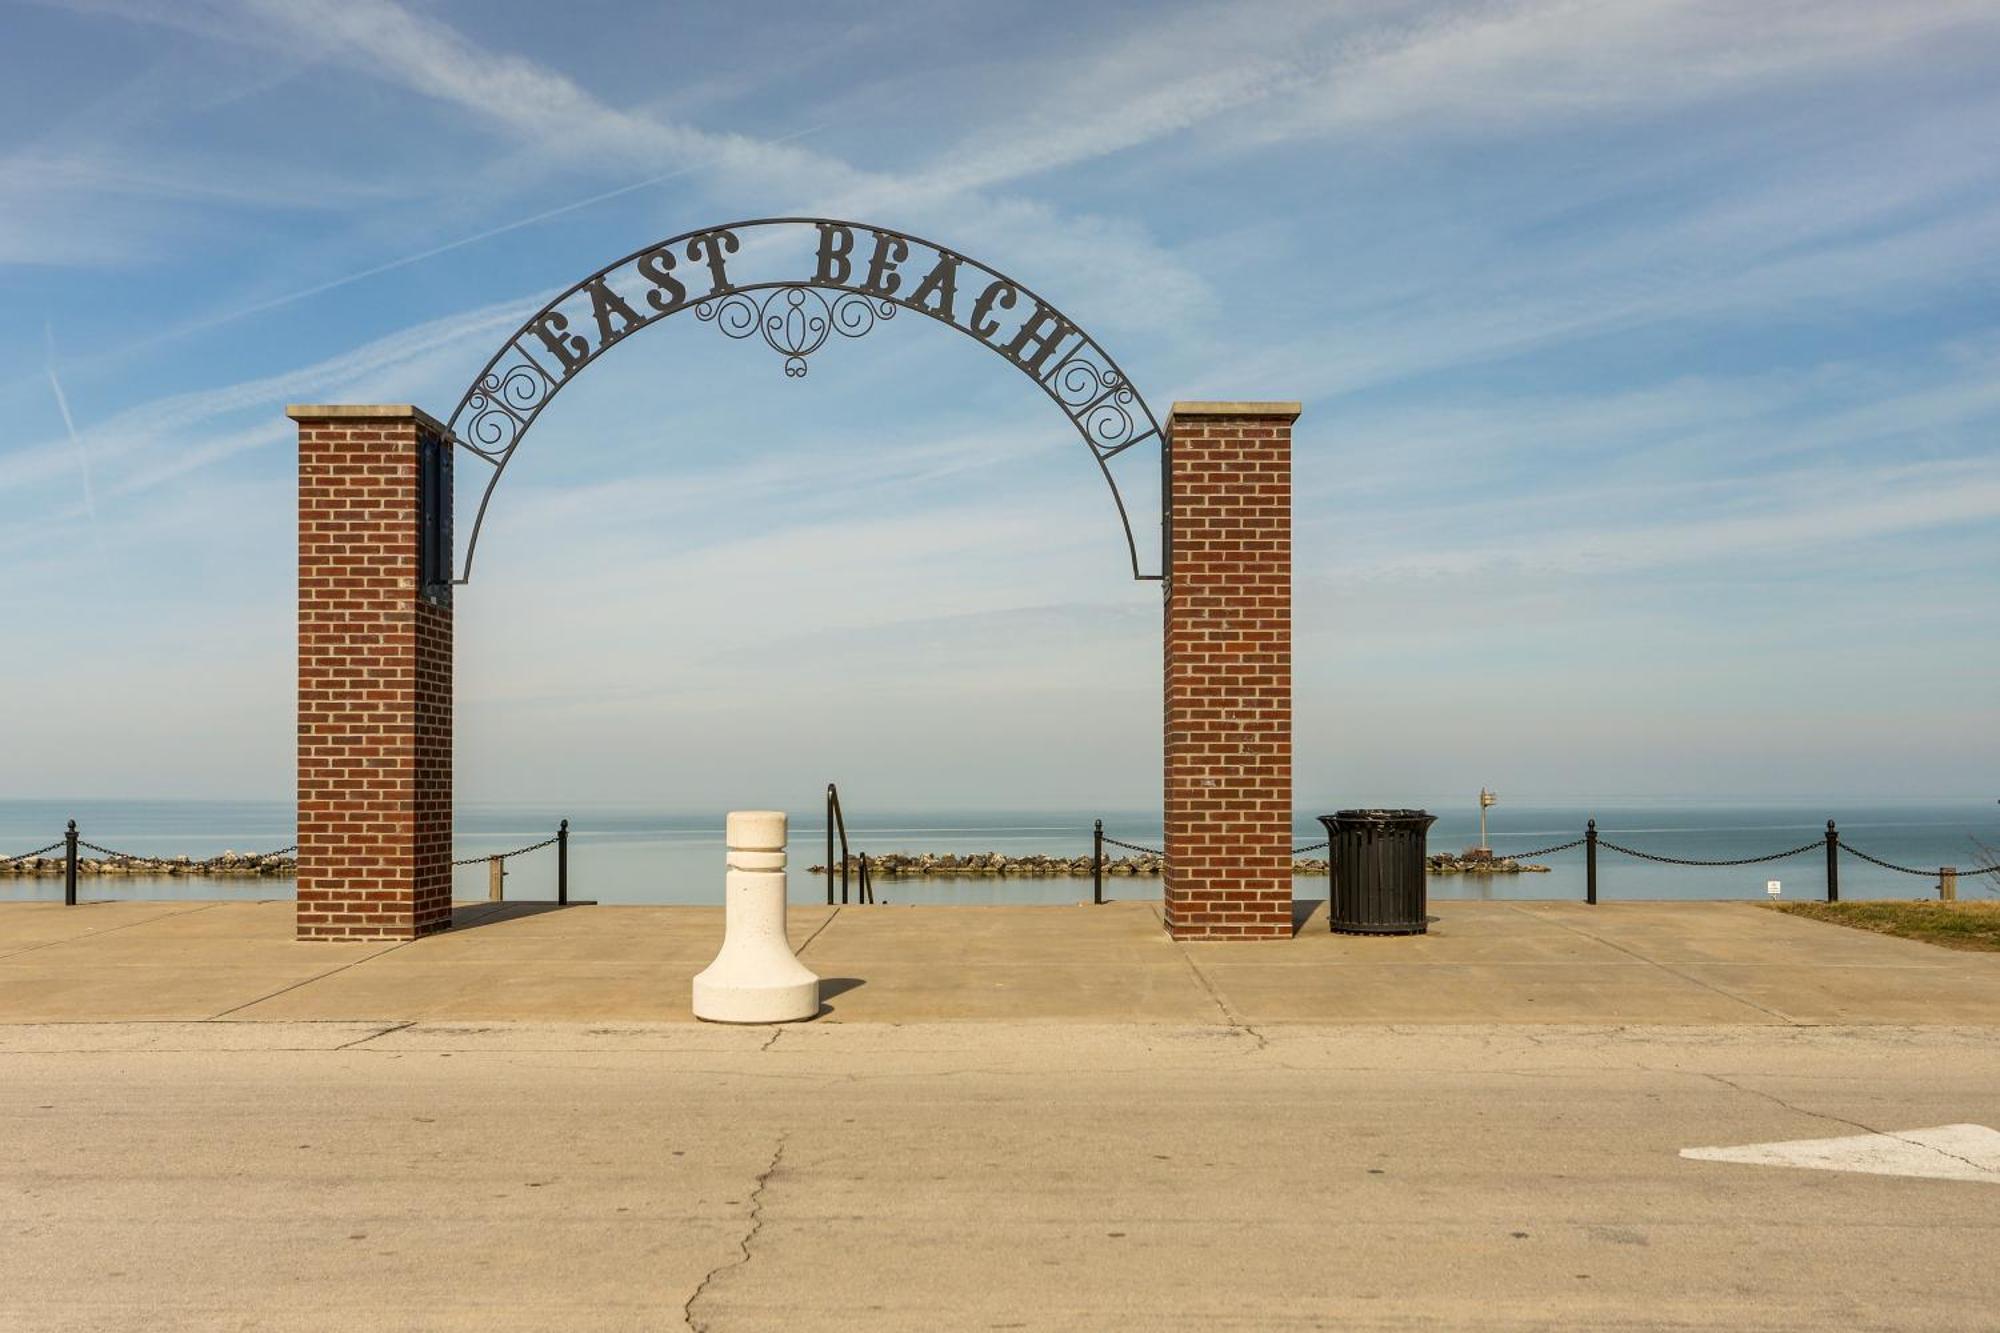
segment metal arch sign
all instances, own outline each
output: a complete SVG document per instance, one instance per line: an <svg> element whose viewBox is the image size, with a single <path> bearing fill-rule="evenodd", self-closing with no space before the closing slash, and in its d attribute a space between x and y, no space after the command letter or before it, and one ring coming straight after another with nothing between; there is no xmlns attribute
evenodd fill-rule
<svg viewBox="0 0 2000 1333"><path fill-rule="evenodd" d="M780 357L783 374L800 379L829 342L860 337L902 310L915 311L982 343L1029 376L1072 422L1112 491L1136 579L1161 577L1141 571L1139 549L1111 465L1144 444L1159 452L1165 441L1157 418L1103 347L1053 305L1011 278L942 245L887 228L836 219L786 217L741 221L684 233L627 255L570 287L524 323L491 358L464 394L448 422L454 443L491 465L457 582L467 582L487 506L508 462L544 408L577 373L637 330L687 310L735 340L759 339Z"/></svg>

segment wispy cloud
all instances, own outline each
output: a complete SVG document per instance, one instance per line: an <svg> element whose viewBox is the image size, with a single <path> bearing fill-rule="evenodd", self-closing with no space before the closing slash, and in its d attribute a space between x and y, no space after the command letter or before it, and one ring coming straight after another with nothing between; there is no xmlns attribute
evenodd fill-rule
<svg viewBox="0 0 2000 1333"><path fill-rule="evenodd" d="M1247 133L1273 141L1391 126L1447 127L1484 135L1513 131L1536 121L1689 104L1870 65L1969 30L1993 37L2000 23L1991 6L1974 0L1890 7L1867 0L1779 0L1750 6L1706 0L1645 0L1641 3L1601 4L1578 0L1525 0L1519 3L1407 4L1376 12L1381 21L1337 34L1311 89L1292 91Z"/></svg>
<svg viewBox="0 0 2000 1333"><path fill-rule="evenodd" d="M544 170L572 171L581 154L596 163L703 173L720 188L772 200L773 206L914 223L941 218L952 225L954 244L995 246L1005 255L1032 249L1044 270L1061 276L1067 293L1096 288L1107 311L1145 306L1159 316L1181 315L1202 301L1206 288L1199 276L1129 220L1067 214L1043 202L980 193L1046 167L1045 157L1023 158L1008 164L990 154L967 175L951 159L928 172L906 175L857 168L841 158L799 146L800 131L769 137L714 131L610 105L565 75L522 55L484 45L445 23L388 0L208 0L169 10L115 3L113 10L129 17L191 28L215 39L293 50L301 43L355 75L389 82L415 96L447 104L539 155ZM1093 138L1096 153L1142 141L1129 129ZM382 273L417 261L400 257L371 267Z"/></svg>
<svg viewBox="0 0 2000 1333"><path fill-rule="evenodd" d="M2000 519L2000 461L1985 458L1873 467L1814 467L1762 476L1755 485L1729 488L1725 499L1714 484L1697 484L1707 499L1700 512L1661 517L1672 505L1675 487L1632 488L1588 506L1571 503L1572 512L1617 518L1567 525L1545 508L1532 528L1514 527L1501 540L1463 546L1438 537L1449 526L1406 514L1405 525L1421 523L1434 536L1422 549L1368 552L1337 568L1342 576L1373 579L1446 578L1497 572L1532 576L1577 575L1612 577L1671 567L1776 558L1798 560L1827 549L1853 547L1907 532L1948 530L1957 525Z"/></svg>
<svg viewBox="0 0 2000 1333"><path fill-rule="evenodd" d="M90 427L100 466L117 470L109 491L123 496L140 493L167 480L251 449L288 439L292 429L281 415L285 403L305 400L396 401L418 396L414 391L444 380L466 362L470 348L496 342L551 293L539 293L428 321L296 369L211 388L169 395L129 406ZM0 454L0 494L45 482L72 465L72 447L68 440L31 443ZM258 415L257 421L224 428L247 414Z"/></svg>

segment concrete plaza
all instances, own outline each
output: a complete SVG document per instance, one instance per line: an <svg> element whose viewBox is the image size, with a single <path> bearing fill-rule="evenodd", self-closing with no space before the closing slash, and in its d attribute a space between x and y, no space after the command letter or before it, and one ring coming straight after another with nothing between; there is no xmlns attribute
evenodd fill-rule
<svg viewBox="0 0 2000 1333"><path fill-rule="evenodd" d="M1290 943L1174 944L1149 907L795 909L795 940L830 992L821 1021L779 1028L720 1028L687 1019L688 983L716 946L717 913L676 908L466 909L463 930L401 946L295 943L286 903L0 907L0 1328L855 1328L1978 1328L2000 1301L2000 1170L1959 1161L1945 1180L1686 1159L1683 1150L2000 1120L2000 962L1731 905L1436 905L1433 934L1416 940L1340 940L1315 916Z"/></svg>
<svg viewBox="0 0 2000 1333"><path fill-rule="evenodd" d="M825 980L825 1022L1021 1021L1176 1023L2000 1023L2000 959L1823 925L1736 903L1433 903L1430 934L1398 938L1339 937L1326 930L1322 904L1299 903L1300 933L1291 941L1192 943L1169 940L1153 903L1121 902L1092 907L797 907L790 910L790 935L804 962ZM457 930L407 943L300 943L291 938L291 903L153 902L0 905L0 1021L167 1019L349 1020L689 1021L690 979L712 959L721 936L720 908L461 904Z"/></svg>

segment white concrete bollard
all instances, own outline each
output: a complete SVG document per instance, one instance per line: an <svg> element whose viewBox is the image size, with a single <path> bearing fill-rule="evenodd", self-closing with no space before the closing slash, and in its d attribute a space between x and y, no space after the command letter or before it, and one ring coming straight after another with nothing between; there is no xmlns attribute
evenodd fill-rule
<svg viewBox="0 0 2000 1333"><path fill-rule="evenodd" d="M726 836L725 940L714 962L693 980L693 1012L697 1018L715 1022L764 1023L796 1021L815 1017L819 1008L819 979L796 959L786 934L786 814L775 811L738 811L727 815Z"/></svg>

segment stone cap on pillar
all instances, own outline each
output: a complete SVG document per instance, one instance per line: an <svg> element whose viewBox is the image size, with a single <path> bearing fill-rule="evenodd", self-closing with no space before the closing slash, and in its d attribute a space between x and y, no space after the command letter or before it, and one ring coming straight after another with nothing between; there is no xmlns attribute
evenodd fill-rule
<svg viewBox="0 0 2000 1333"><path fill-rule="evenodd" d="M1298 401L1175 401L1168 414L1169 423L1179 417L1226 417L1294 420L1301 415L1302 403Z"/></svg>
<svg viewBox="0 0 2000 1333"><path fill-rule="evenodd" d="M411 404L342 404L320 405L295 404L287 406L285 415L296 421L317 420L361 420L380 421L411 420L441 436L450 436L447 428L428 413Z"/></svg>

